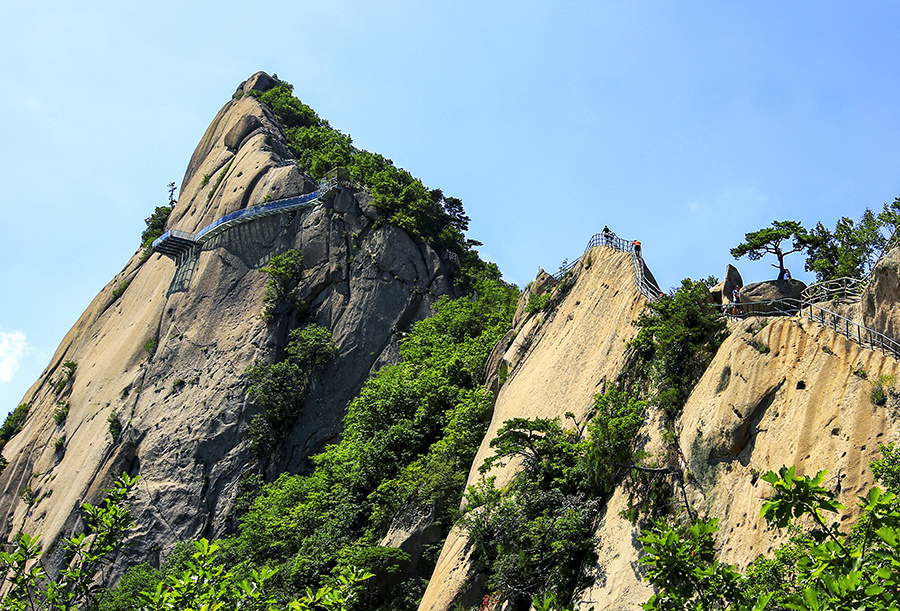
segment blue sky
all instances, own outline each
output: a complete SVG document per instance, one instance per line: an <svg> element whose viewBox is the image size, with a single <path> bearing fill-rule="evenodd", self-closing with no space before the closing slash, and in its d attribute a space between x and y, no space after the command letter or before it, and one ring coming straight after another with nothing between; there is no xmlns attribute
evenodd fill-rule
<svg viewBox="0 0 900 611"><path fill-rule="evenodd" d="M0 98L2 234L0 250L0 412L14 407L48 362L57 345L99 289L121 269L138 246L144 218L166 199L166 183L180 182L193 149L211 120L241 81L261 69L294 83L294 93L363 148L381 152L431 186L463 199L483 256L498 263L508 280L524 286L541 267L551 270L581 254L587 239L607 224L621 236L642 240L646 260L664 287L676 286L682 277L721 276L743 234L784 218L830 226L841 216L856 217L900 196L900 156L896 144L900 119L900 6L895 2L622 2L584 1L530 2L320 1L115 3L32 1L0 5L0 70L6 90ZM746 282L771 278L768 262L737 262ZM795 254L788 266L803 280L802 259Z"/></svg>

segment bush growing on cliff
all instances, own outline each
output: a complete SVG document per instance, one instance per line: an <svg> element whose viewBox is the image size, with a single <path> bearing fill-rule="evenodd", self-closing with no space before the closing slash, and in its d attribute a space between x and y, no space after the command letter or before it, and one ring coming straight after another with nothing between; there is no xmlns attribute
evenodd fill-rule
<svg viewBox="0 0 900 611"><path fill-rule="evenodd" d="M156 207L152 215L145 219L146 229L142 232L141 239L141 246L144 252L144 258L149 256L152 243L164 233L166 224L173 208L172 204L165 206L160 206Z"/></svg>
<svg viewBox="0 0 900 611"><path fill-rule="evenodd" d="M488 576L488 588L514 606L549 594L562 603L571 601L574 593L587 583L580 569L593 560L593 528L608 494L626 477L631 477L633 467L640 459L635 450L635 439L643 421L646 405L611 387L595 396L595 411L587 426L588 434L583 438L581 427L565 429L558 419L511 419L504 424L491 444L495 452L479 469L486 474L494 465L516 459L522 464L512 483L501 490L495 489L492 479L484 480L467 491L465 508L457 522L468 531L471 544L476 548L478 561Z"/></svg>
<svg viewBox="0 0 900 611"><path fill-rule="evenodd" d="M21 431L24 426L26 420L30 409L30 404L24 403L18 406L11 412L7 415L0 430L0 449L16 434Z"/></svg>
<svg viewBox="0 0 900 611"><path fill-rule="evenodd" d="M331 169L340 166L348 168L352 179L369 186L374 204L389 222L402 228L439 249L452 251L460 258L473 245L466 241L463 234L468 228L469 219L464 213L462 201L457 198L445 197L440 189L428 190L422 182L381 155L358 149L352 145L352 138L333 128L310 108L292 95L292 86L284 84L263 93L253 90L250 94L269 106L284 126L290 149L297 157L302 168L315 178L320 179Z"/></svg>
<svg viewBox="0 0 900 611"><path fill-rule="evenodd" d="M726 323L709 301L708 281L696 281L684 279L681 286L674 292L648 304L634 323L640 330L631 344L635 351L636 363L629 375L645 389L654 391L654 401L673 417L680 412L691 391L706 369L726 335Z"/></svg>
<svg viewBox="0 0 900 611"><path fill-rule="evenodd" d="M271 320L277 311L286 306L298 304L294 292L301 277L303 269L303 260L301 252L295 248L273 256L262 270L270 278L263 295L264 309L262 316L264 320Z"/></svg>
<svg viewBox="0 0 900 611"><path fill-rule="evenodd" d="M350 564L362 551L377 545L392 520L406 506L434 510L439 524L449 530L449 508L458 504L469 466L487 426L484 417L491 405L489 394L483 388L485 365L493 347L509 327L518 294L515 288L486 277L478 284L477 297L438 301L433 316L415 324L401 344L401 363L384 368L366 382L359 396L349 404L342 439L314 458L315 470L310 476L284 475L264 488L241 521L240 535L222 545L228 561L237 564L239 573L266 562L279 570L272 582L280 600L288 600L308 586L317 587L323 576L336 567ZM411 582L390 593L369 592L366 608L378 608L390 596L392 609L408 608L420 594L420 583ZM430 556L423 563L436 561Z"/></svg>
<svg viewBox="0 0 900 611"><path fill-rule="evenodd" d="M248 369L248 376L252 383L247 392L260 412L253 419L249 428L251 448L259 455L280 445L292 429L299 417L305 394L315 372L326 364L337 350L329 330L315 324L310 324L300 329L296 329L291 332L285 359L270 365L258 361Z"/></svg>

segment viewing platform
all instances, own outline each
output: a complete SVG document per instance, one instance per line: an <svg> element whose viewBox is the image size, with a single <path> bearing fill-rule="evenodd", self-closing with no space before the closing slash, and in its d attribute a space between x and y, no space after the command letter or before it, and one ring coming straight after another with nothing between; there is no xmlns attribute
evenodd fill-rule
<svg viewBox="0 0 900 611"><path fill-rule="evenodd" d="M152 244L153 251L161 253L174 259L184 253L189 251L199 244L194 238L193 234L184 231L172 229L167 231L158 238Z"/></svg>

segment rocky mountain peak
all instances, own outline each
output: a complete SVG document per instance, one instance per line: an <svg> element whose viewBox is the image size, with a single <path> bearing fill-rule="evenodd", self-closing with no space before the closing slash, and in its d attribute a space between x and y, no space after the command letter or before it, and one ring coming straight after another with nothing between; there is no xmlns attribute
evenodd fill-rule
<svg viewBox="0 0 900 611"><path fill-rule="evenodd" d="M63 562L58 542L78 525L81 502L95 502L122 470L141 477L131 508L137 524L131 553L155 563L179 540L220 535L234 526L229 517L243 478L254 473L264 475L308 470L307 457L340 436L345 407L374 369L397 360L398 333L431 313L431 305L442 295L455 295L449 268L431 247L394 226L374 222L379 217L366 191L343 184L309 206L231 226L176 258L138 252L96 297L60 345L47 369L22 400L32 406L25 428L3 448L9 465L0 477L0 508L6 537L20 529L43 534L46 562L51 569ZM231 213L264 203L315 192L318 183L300 169L271 110L251 96L241 95L229 100L210 124L189 161L180 194L166 227L192 234ZM311 383L297 423L276 451L262 459L249 450L248 425L258 410L247 394L247 368L257 361L271 362L283 354L290 330L314 322L332 333L337 354ZM274 255L293 249L302 254L303 272L297 281L296 304L267 322L261 316L268 277L260 270ZM271 88L279 82L261 71L240 85L238 93Z"/></svg>

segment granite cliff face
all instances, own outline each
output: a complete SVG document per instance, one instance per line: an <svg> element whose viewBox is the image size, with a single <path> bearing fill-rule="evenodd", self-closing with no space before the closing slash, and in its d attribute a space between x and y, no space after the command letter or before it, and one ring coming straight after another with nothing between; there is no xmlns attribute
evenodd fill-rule
<svg viewBox="0 0 900 611"><path fill-rule="evenodd" d="M216 536L229 527L229 514L244 475L262 468L270 473L307 470L307 458L340 435L344 409L373 369L397 359L398 333L428 314L437 297L454 294L448 267L435 251L398 228L377 222L379 215L365 191L343 188L313 209L272 216L233 227L176 262L157 253L145 258L139 251L95 299L61 343L47 369L22 400L32 406L25 428L3 448L9 465L0 477L0 511L5 537L20 529L41 533L50 567L59 566L58 540L76 527L81 502L95 502L122 471L142 476L131 506L136 525L130 554L155 562L179 539ZM313 192L317 184L299 169L270 110L244 93L274 86L275 80L260 72L246 82L216 116L190 160L168 227L193 232L226 214L267 201ZM339 353L312 382L300 419L281 450L259 465L249 449L246 428L256 410L246 397L246 369L256 358L271 361L284 350L290 328L307 319L331 330ZM271 256L291 248L302 250L304 270L300 286L304 305L268 323L260 318L267 277L260 270ZM113 440L108 418L119 419L123 432ZM59 425L53 413L65 405L70 411ZM55 440L64 437L65 451L56 451ZM63 381L74 362L74 375Z"/></svg>
<svg viewBox="0 0 900 611"><path fill-rule="evenodd" d="M692 509L701 516L720 517L718 543L720 559L744 567L761 554L770 554L781 541L760 517L760 507L772 488L758 476L783 465L796 465L799 473L813 475L823 468L829 470L829 485L848 509L840 518L847 525L855 519L856 499L873 484L868 462L880 456L878 445L899 439L898 393L889 390L885 406L873 402L873 383L898 379L900 364L894 357L864 348L821 324L799 317L762 317L729 322L729 335L693 391L675 425L678 466L686 475L686 493ZM590 407L591 397L620 373L627 360L627 342L637 331L631 323L646 302L634 287L627 255L597 246L575 270L575 284L550 315L520 316L504 357L511 370L499 393L491 425L470 473L469 484L478 477L477 468L490 453L489 442L503 421L513 417L561 417L568 411L582 419ZM640 529L620 515L628 506L628 494L620 485L608 500L595 530L597 564L582 568L594 583L577 596L577 608L614 611L638 609L652 595L640 565ZM464 533L455 529L448 538L419 610L446 611L458 600L473 606L488 592ZM842 306L851 320L871 320L871 324L889 332L895 327L900 250L894 250L880 263L860 304ZM667 464L662 414L651 412L638 437L643 449ZM493 472L500 488L516 474L515 462Z"/></svg>
<svg viewBox="0 0 900 611"><path fill-rule="evenodd" d="M80 503L95 502L122 471L142 476L131 503L136 524L130 555L156 563L178 539L218 536L232 527L231 513L246 474L307 471L309 457L340 436L345 406L375 369L397 360L400 332L430 314L432 304L443 295L455 296L449 264L431 248L381 220L367 193L345 185L314 207L236 225L178 260L138 252L100 293L63 340L48 367L22 400L32 406L24 428L2 451L9 464L0 477L0 512L4 537L21 530L42 533L48 568L60 567L59 539L78 527ZM878 379L900 379L900 365L893 357L863 348L818 323L802 318L760 318L730 322L729 335L673 425L679 466L687 475L687 499L698 514L720 517L720 558L743 566L779 543L757 516L768 489L758 475L791 463L803 474L828 469L846 507L872 483L868 465L882 443L898 439L898 393L889 390L884 406L872 402L872 386ZM488 385L496 394L492 419L467 479L474 484L497 430L510 418L587 417L596 394L628 366L628 344L638 331L632 322L648 302L635 285L632 255L601 246L589 250L562 285L543 272L521 299L513 328L495 350L489 366ZM275 116L246 92L274 87L278 81L260 72L243 84L210 125L190 160L168 228L193 233L224 215L265 202L314 192L318 185L298 167ZM246 429L257 410L247 396L246 368L259 358L270 362L283 354L289 330L309 320L331 330L338 355L313 379L300 419L282 448L259 461L250 450ZM579 609L636 609L650 596L639 565L639 529L620 515L629 501L621 486L609 498L594 531L598 562L584 569L594 583L577 597ZM444 544L420 609L446 611L456 602L476 605L486 591L463 532L454 529ZM900 320L900 250L894 250L879 264L859 304L843 304L843 315L893 336ZM293 247L303 252L302 303L268 323L260 317L267 278L260 270L271 257ZM390 530L380 543L417 552L440 541L440 530L426 514ZM660 458L667 453L662 414L651 413L638 437L644 450ZM555 301L548 311L528 314L525 303L550 287ZM518 469L515 461L493 469L497 486L507 485ZM110 435L110 419L121 423L121 433ZM854 520L852 508L841 519ZM65 419L53 417L67 407Z"/></svg>

